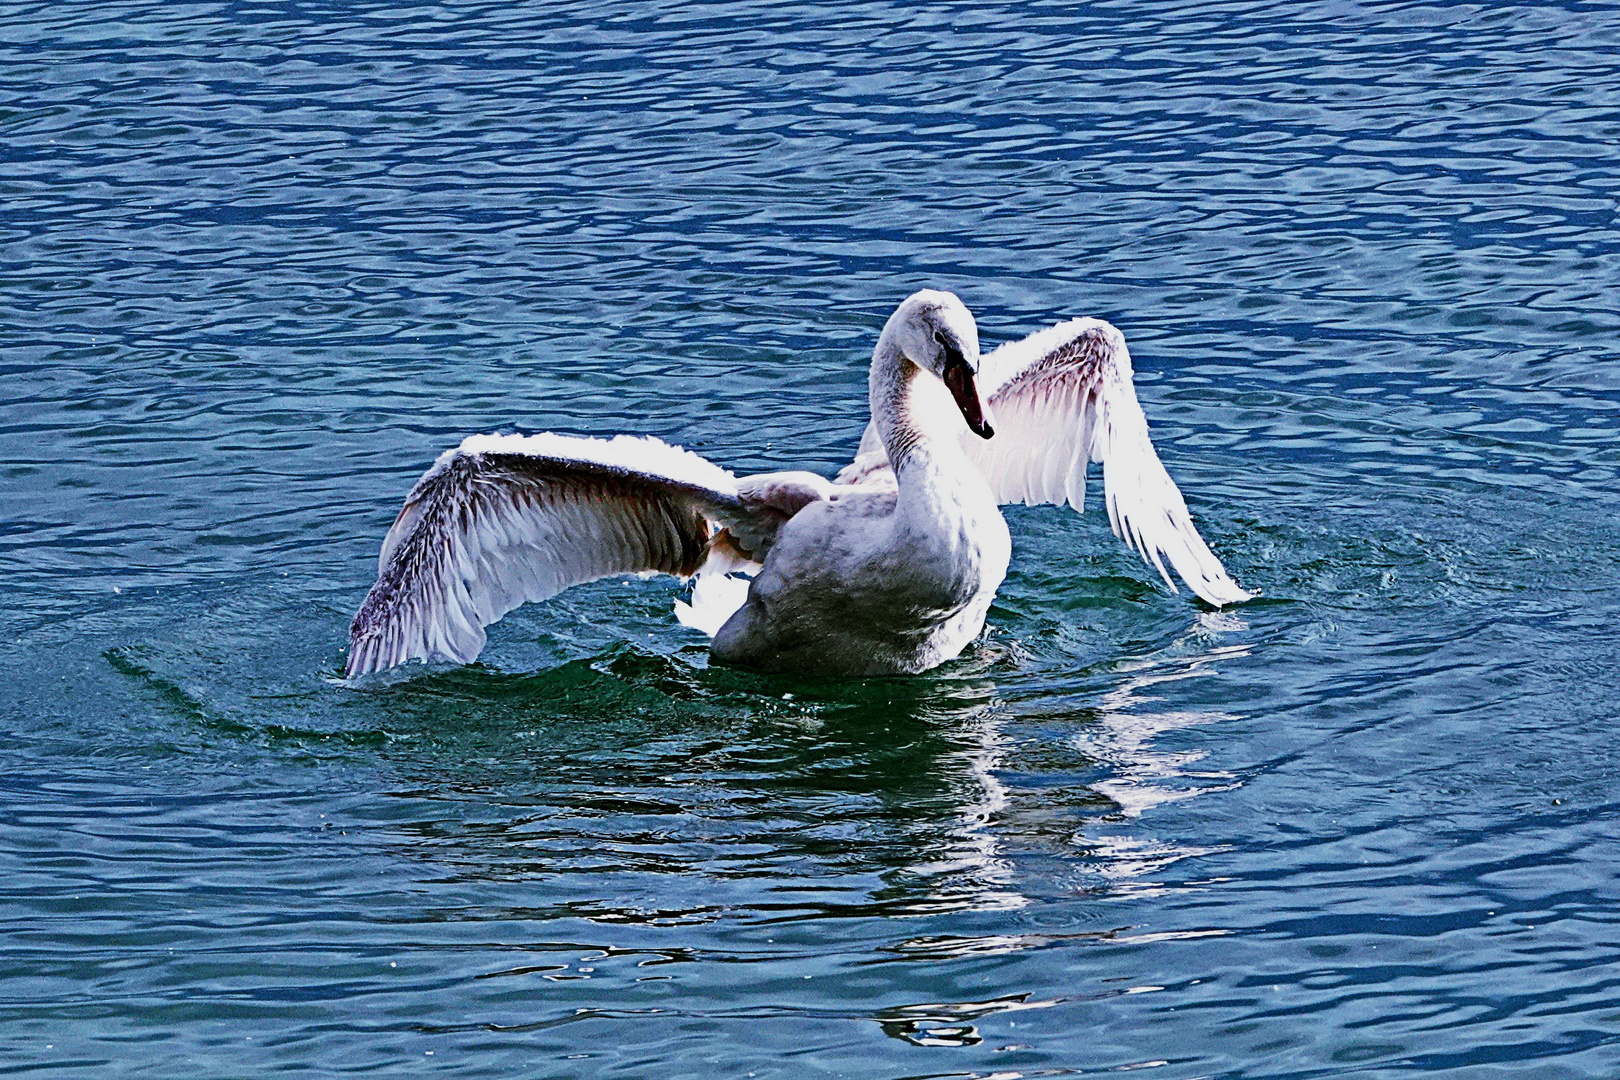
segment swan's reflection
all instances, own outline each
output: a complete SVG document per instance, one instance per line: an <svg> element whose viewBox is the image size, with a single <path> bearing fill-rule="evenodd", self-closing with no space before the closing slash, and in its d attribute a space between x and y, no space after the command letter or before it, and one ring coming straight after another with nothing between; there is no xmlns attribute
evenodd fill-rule
<svg viewBox="0 0 1620 1080"><path fill-rule="evenodd" d="M910 873L939 881L967 906L982 909L1010 909L1024 906L1030 900L1015 888L1015 865L1003 852L997 824L1010 802L1008 788L996 773L1003 767L1010 740L1003 729L1008 719L1001 710L992 706L975 710L972 714L959 719L957 748L941 758L941 775L959 777L951 820L938 824L943 849L937 858L911 868Z"/></svg>
<svg viewBox="0 0 1620 1080"><path fill-rule="evenodd" d="M1020 828L1021 818L1040 823L1063 810L1082 819L1078 832L1070 833L1062 854L1072 860L1075 845L1085 851L1090 871L1104 876L1113 888L1135 889L1134 883L1182 859L1208 853L1211 849L1145 837L1137 827L1118 831L1120 819L1136 819L1155 806L1233 788L1241 781L1229 771L1197 768L1207 750L1158 750L1156 741L1167 732L1234 719L1234 714L1210 708L1153 708L1164 700L1159 687L1215 675L1220 662L1249 655L1248 645L1224 643L1227 636L1247 630L1246 621L1232 614L1204 611L1187 630L1165 646L1118 662L1119 682L1102 693L1088 726L1070 736L1071 747L1082 755L1085 773L1103 770L1107 775L1082 786L1102 799L1076 798L1061 785L1045 784L1021 790L1010 788L1001 773L1022 767L1030 747L1012 733L1024 719L1015 706L992 702L948 718L956 747L940 756L934 771L953 785L954 801L949 819L936 822L937 854L908 868L908 873L933 879L937 888L976 908L1018 908L1031 901L1019 887L1019 854L1051 857L1052 851L1029 850L1028 834L1050 830ZM996 684L988 679L980 693L994 699ZM1086 822L1107 822L1107 829L1090 827Z"/></svg>
<svg viewBox="0 0 1620 1080"><path fill-rule="evenodd" d="M596 892L588 909L608 917L599 885L628 900L626 916L758 901L759 880L807 916L855 905L894 913L1019 907L1094 873L1125 887L1198 850L1145 837L1134 821L1156 805L1234 786L1234 775L1200 767L1203 750L1159 750L1157 740L1166 733L1231 718L1216 709L1158 707L1164 687L1214 674L1220 662L1246 655L1248 647L1223 640L1246 627L1238 616L1206 613L1170 643L1113 665L1109 685L1084 695L1094 704L1053 716L1050 687L1031 691L991 647L944 675L906 680L795 682L716 669L627 646L533 676L462 671L379 692L354 705L383 716L402 795L424 810L419 823L396 822L402 852L437 863L460 880L547 878L563 893Z"/></svg>

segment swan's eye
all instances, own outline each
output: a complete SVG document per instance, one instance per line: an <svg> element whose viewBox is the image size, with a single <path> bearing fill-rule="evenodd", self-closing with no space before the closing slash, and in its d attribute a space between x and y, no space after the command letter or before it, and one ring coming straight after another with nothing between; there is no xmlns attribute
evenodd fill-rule
<svg viewBox="0 0 1620 1080"><path fill-rule="evenodd" d="M965 358L959 346L947 337L943 331L935 331L934 339L941 349L941 363L947 366L953 363L959 363L966 366Z"/></svg>

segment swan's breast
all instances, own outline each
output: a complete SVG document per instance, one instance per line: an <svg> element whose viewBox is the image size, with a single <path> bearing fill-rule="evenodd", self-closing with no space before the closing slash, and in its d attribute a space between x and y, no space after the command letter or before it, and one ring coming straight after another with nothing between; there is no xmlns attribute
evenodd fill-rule
<svg viewBox="0 0 1620 1080"><path fill-rule="evenodd" d="M975 590L987 581L993 589L1003 579L1010 556L1010 535L1000 509L986 484L975 471L960 475L937 473L924 485L918 485L913 498L904 498L896 521L906 537L902 548L909 552L913 562Z"/></svg>

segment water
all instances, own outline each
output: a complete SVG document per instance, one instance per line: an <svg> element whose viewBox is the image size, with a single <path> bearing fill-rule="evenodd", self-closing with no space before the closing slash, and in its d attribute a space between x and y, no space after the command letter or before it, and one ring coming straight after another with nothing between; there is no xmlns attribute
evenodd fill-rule
<svg viewBox="0 0 1620 1080"><path fill-rule="evenodd" d="M11 2L0 13L0 921L0 1070L77 1077L315 1075L1027 1077L1610 1077L1620 1072L1616 557L1620 387L1620 21L1608 5L1245 4L731 5ZM347 621L371 580L378 543L412 478L466 432L658 433L737 469L841 466L864 426L864 365L884 316L920 285L959 291L993 343L1075 314L1103 315L1126 330L1157 441L1212 544L1261 600L1221 614L1164 593L1093 512L1013 509L1015 563L982 645L926 678L858 683L774 679L708 668L702 640L672 621L668 583L604 581L508 618L479 666L363 693L338 685Z"/></svg>

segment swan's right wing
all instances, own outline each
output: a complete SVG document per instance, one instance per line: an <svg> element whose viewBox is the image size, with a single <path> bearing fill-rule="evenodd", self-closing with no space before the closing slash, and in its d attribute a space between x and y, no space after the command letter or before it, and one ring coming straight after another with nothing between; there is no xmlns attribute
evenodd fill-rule
<svg viewBox="0 0 1620 1080"><path fill-rule="evenodd" d="M1169 563L1196 595L1215 606L1244 601L1253 596L1234 582L1196 529L1180 491L1166 471L1151 442L1145 417L1134 392L1130 357L1121 331L1100 319L1075 319L1004 345L982 358L978 384L990 407L997 434L985 441L961 426L962 450L980 469L999 503L1069 504L1077 511L1083 510L1088 463L1097 462L1103 466L1104 500L1113 532L1159 572L1173 593L1177 589L1165 564ZM836 477L839 484L894 484L893 471L874 422L868 424L855 459Z"/></svg>
<svg viewBox="0 0 1620 1080"><path fill-rule="evenodd" d="M353 620L347 674L351 677L385 669L412 659L471 662L485 645L485 628L524 602L545 599L573 585L615 574L654 572L690 576L704 563L721 528L732 529L727 568L760 556L780 521L770 513L749 509L732 474L691 453L653 439L624 436L606 440L545 434L530 436L474 436L442 455L412 490L381 548L378 577Z"/></svg>

